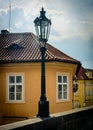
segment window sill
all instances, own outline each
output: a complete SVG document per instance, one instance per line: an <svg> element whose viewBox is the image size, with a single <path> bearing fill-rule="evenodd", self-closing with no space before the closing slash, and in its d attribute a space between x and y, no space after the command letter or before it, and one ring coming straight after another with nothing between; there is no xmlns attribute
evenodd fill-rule
<svg viewBox="0 0 93 130"><path fill-rule="evenodd" d="M68 100L57 100L56 103L60 103L69 102L71 101L67 99Z"/></svg>
<svg viewBox="0 0 93 130"><path fill-rule="evenodd" d="M24 103L26 102L22 100L20 101L7 101L4 103Z"/></svg>

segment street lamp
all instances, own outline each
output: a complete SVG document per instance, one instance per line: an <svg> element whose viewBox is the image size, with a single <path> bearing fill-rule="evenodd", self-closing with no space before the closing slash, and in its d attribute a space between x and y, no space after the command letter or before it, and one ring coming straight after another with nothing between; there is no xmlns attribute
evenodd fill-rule
<svg viewBox="0 0 93 130"><path fill-rule="evenodd" d="M46 90L45 75L45 57L46 47L46 43L48 40L50 31L51 21L51 19L50 21L47 17L46 19L44 8L42 8L42 10L40 12L40 17L37 17L34 21L36 32L38 39L38 40L40 44L41 60L41 93L40 100L38 104L38 115L36 116L41 117L48 117L49 115L49 101L47 101L46 94Z"/></svg>

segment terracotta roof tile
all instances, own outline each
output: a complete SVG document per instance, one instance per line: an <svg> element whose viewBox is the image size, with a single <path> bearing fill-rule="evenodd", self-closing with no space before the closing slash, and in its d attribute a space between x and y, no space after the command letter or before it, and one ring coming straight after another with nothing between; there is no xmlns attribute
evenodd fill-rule
<svg viewBox="0 0 93 130"><path fill-rule="evenodd" d="M89 80L90 79L86 74L86 69L81 66L78 73L77 77L78 79Z"/></svg>
<svg viewBox="0 0 93 130"><path fill-rule="evenodd" d="M39 47L39 44L36 36L32 33L10 33L6 34L0 34L0 63L17 62L27 62L40 61L41 59L41 55ZM47 49L46 54L46 61L58 61L67 62L71 63L80 64L80 62L65 54L57 49L51 45L47 43L46 45Z"/></svg>

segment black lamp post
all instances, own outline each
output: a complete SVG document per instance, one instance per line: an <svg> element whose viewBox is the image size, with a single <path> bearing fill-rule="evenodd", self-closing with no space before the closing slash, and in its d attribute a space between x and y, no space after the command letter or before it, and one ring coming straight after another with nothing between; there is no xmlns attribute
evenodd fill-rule
<svg viewBox="0 0 93 130"><path fill-rule="evenodd" d="M47 101L46 94L46 90L45 75L45 57L46 47L46 43L48 40L49 34L50 32L51 20L50 20L47 18L46 18L44 9L42 7L42 10L40 12L40 17L37 17L34 21L36 32L40 45L41 57L42 57L41 60L41 93L40 100L38 106L38 115L36 116L41 117L48 117L49 115L49 101Z"/></svg>

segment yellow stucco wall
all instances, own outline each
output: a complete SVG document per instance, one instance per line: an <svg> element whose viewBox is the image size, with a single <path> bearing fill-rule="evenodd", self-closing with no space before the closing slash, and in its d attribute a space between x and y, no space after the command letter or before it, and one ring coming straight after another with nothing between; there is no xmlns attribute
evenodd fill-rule
<svg viewBox="0 0 93 130"><path fill-rule="evenodd" d="M79 80L78 83L78 90L75 94L74 92L74 102L77 104L74 104L76 108L77 107L82 107L84 102L84 80Z"/></svg>
<svg viewBox="0 0 93 130"><path fill-rule="evenodd" d="M14 116L27 117L29 118L36 115L38 112L38 102L40 98L41 82L41 64L39 63L23 63L25 64L19 63L21 64L10 64L0 65L0 116ZM67 110L72 109L72 78L75 74L76 68L77 66L74 64L67 64L59 62L47 62L46 65L46 96L48 101L49 99L49 103L50 113L54 113L63 111ZM12 75L12 73L17 74L15 73L23 74L24 78L24 101L21 103L9 103L7 100L7 75L11 73ZM57 79L57 73L60 73L58 72L64 73L68 73L69 75L69 97L68 101L61 102L57 102L56 96L57 98L57 92L56 88L57 82L56 77Z"/></svg>
<svg viewBox="0 0 93 130"><path fill-rule="evenodd" d="M93 80L78 80L78 90L75 94L74 92L74 106L77 107L83 107L87 105L88 104L89 105L93 104ZM87 95L88 92L89 95Z"/></svg>

